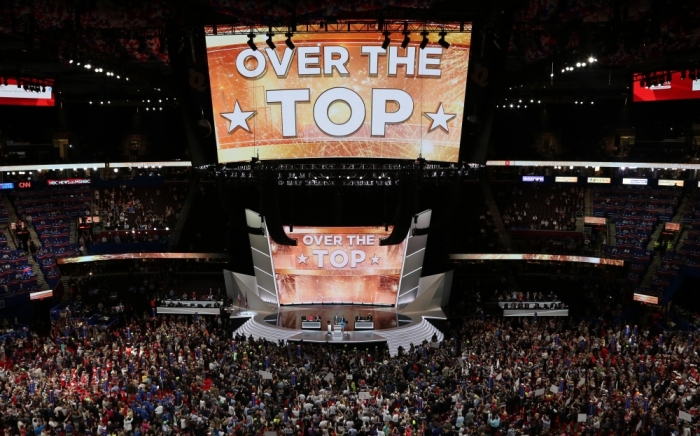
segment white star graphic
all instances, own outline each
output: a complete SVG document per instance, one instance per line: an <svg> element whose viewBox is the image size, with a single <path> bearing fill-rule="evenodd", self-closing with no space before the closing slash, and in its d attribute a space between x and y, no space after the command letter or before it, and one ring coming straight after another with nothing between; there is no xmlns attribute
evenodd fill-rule
<svg viewBox="0 0 700 436"><path fill-rule="evenodd" d="M428 131L429 132L433 130L438 127L440 127L447 132L449 132L447 122L456 116L456 114L446 114L444 111L443 105L441 102L438 110L434 113L425 112L424 115L430 118L432 121L431 125Z"/></svg>
<svg viewBox="0 0 700 436"><path fill-rule="evenodd" d="M376 256L376 254L375 253L374 257L370 258L370 259L372 262L372 264L378 264L381 258Z"/></svg>
<svg viewBox="0 0 700 436"><path fill-rule="evenodd" d="M302 253L301 255L297 257L299 263L307 264L306 263L308 257L306 256Z"/></svg>
<svg viewBox="0 0 700 436"><path fill-rule="evenodd" d="M228 133L233 133L239 126L249 132L251 131L247 123L247 119L254 115L257 111L242 111L239 104L237 100L236 101L233 112L219 114L230 121Z"/></svg>

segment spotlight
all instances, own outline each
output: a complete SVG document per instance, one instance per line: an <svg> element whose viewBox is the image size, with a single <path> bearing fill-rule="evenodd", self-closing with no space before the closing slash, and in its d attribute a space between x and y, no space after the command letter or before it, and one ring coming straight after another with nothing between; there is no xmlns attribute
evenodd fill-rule
<svg viewBox="0 0 700 436"><path fill-rule="evenodd" d="M438 44L442 47L446 49L447 49L450 47L450 43L445 40L446 32L445 33L444 31L439 33L440 37L438 41Z"/></svg>
<svg viewBox="0 0 700 436"><path fill-rule="evenodd" d="M74 61L72 60L74 59L70 59L69 62L69 64L73 64Z"/></svg>
<svg viewBox="0 0 700 436"><path fill-rule="evenodd" d="M385 32L383 33L384 37L384 40L381 46L385 51L389 46L391 42L391 39L389 38L390 32Z"/></svg>
<svg viewBox="0 0 700 436"><path fill-rule="evenodd" d="M429 43L428 34L430 33L426 32L422 32L421 34L423 37L423 38L419 46L421 48L419 49L424 49L427 45Z"/></svg>
<svg viewBox="0 0 700 436"><path fill-rule="evenodd" d="M295 44L293 43L291 39L293 35L291 32L290 33L286 33L285 35L287 38L285 41L286 46L291 49L293 50L295 48Z"/></svg>
<svg viewBox="0 0 700 436"><path fill-rule="evenodd" d="M586 63L582 63L581 66L584 67L586 66Z"/></svg>
<svg viewBox="0 0 700 436"><path fill-rule="evenodd" d="M257 51L258 50L256 45L253 40L255 36L255 34L253 33L251 33L246 36L250 39L248 39L247 44L253 51Z"/></svg>
<svg viewBox="0 0 700 436"><path fill-rule="evenodd" d="M589 63L591 63L595 62L595 59L593 57L589 57L588 60Z"/></svg>
<svg viewBox="0 0 700 436"><path fill-rule="evenodd" d="M84 67L87 69L91 69L92 67L90 63L86 63Z"/></svg>
<svg viewBox="0 0 700 436"><path fill-rule="evenodd" d="M401 44L401 48L406 49L408 45L410 42L410 37L408 32L404 32L404 38Z"/></svg>
<svg viewBox="0 0 700 436"><path fill-rule="evenodd" d="M271 33L267 33L268 38L266 39L266 43L268 46L270 48L274 50L276 47L276 46L272 40L272 38L274 35L274 34L270 32Z"/></svg>
<svg viewBox="0 0 700 436"><path fill-rule="evenodd" d="M567 70L564 69L562 69L561 72L563 73Z"/></svg>

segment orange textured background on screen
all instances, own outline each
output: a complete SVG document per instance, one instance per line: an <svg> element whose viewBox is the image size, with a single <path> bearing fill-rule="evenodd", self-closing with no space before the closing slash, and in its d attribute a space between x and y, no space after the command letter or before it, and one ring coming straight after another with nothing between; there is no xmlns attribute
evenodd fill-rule
<svg viewBox="0 0 700 436"><path fill-rule="evenodd" d="M258 154L261 159L280 159L326 157L371 157L415 159L421 151L426 160L458 161L469 55L470 34L449 34L448 39L453 45L443 52L440 65L441 77L429 77L405 76L405 66L399 66L396 77L387 77L387 56L379 56L378 76L368 76L368 57L360 54L360 46L380 46L384 37L379 34L323 34L301 35L294 37L295 47L310 46L341 45L349 51L350 57L347 66L349 76L342 77L335 69L332 76L298 76L296 53L286 77L279 79L270 65L262 76L251 80L242 76L236 70L236 59L239 53L248 48L246 36L207 36L209 72L219 161L245 161ZM327 135L316 126L313 117L313 104L322 92L333 87L347 87L358 93L365 103L366 113L364 125L353 134L340 138ZM371 94L373 88L395 88L408 92L414 100L414 112L407 121L396 125L387 125L385 137L372 137L370 128L371 114ZM279 104L266 104L265 91L277 89L309 89L311 94L309 103L297 103L297 137L282 137L281 108ZM228 134L229 121L219 114L233 111L237 100L243 111L257 111L248 121L250 132L240 128ZM428 132L432 120L423 114L436 111L441 102L446 113L457 114L449 123L449 133L440 128ZM329 107L330 119L336 123L343 123L350 117L350 110L346 104L337 102ZM277 53L280 59L285 49L283 34L273 38ZM413 33L411 45L415 47L417 58L420 36ZM264 37L258 37L255 41L260 50L267 48ZM225 38L226 45L214 46L218 38ZM256 60L248 58L249 68L255 68ZM437 35L431 35L431 46L436 46ZM394 45L398 44L401 35L394 35ZM391 103L386 107L389 111L397 109ZM404 50L399 48L398 54L403 56Z"/></svg>
<svg viewBox="0 0 700 436"><path fill-rule="evenodd" d="M387 237L392 231L385 232L383 227L354 227L320 228L295 227L293 233L287 233L292 238L297 239L297 246L282 246L271 242L272 257L276 278L279 304L320 303L348 303L395 304L405 249L405 242L397 245L379 247L379 239ZM349 264L342 268L336 268L329 262L329 255L335 250L344 250L350 257L352 250L361 250L365 256L365 260L358 263L354 269ZM315 240L312 245L305 245L303 240L306 235L312 237L341 236L342 245L317 245ZM348 236L365 236L374 235L374 245L351 245ZM328 250L329 254L325 255L323 268L318 267L318 257L313 254L314 249ZM305 263L299 260L306 258Z"/></svg>

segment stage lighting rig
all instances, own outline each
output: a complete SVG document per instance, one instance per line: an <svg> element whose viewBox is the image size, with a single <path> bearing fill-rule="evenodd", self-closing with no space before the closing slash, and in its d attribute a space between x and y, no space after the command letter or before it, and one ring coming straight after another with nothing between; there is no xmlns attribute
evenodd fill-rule
<svg viewBox="0 0 700 436"><path fill-rule="evenodd" d="M428 32L423 31L421 34L423 37L421 42L419 46L421 48L419 49L424 49L427 45L429 42L428 36Z"/></svg>
<svg viewBox="0 0 700 436"><path fill-rule="evenodd" d="M440 39L438 40L438 44L442 47L446 49L447 49L450 47L450 43L445 40L446 32L440 32Z"/></svg>
<svg viewBox="0 0 700 436"><path fill-rule="evenodd" d="M292 41L292 39L293 33L289 32L284 35L288 38L285 41L286 46L292 50L295 48L295 44Z"/></svg>
<svg viewBox="0 0 700 436"><path fill-rule="evenodd" d="M391 42L390 36L390 32L383 32L384 38L384 40L381 46L382 48L382 49L386 50L389 46Z"/></svg>
<svg viewBox="0 0 700 436"><path fill-rule="evenodd" d="M250 33L246 36L250 39L248 39L247 44L253 51L257 51L258 49L253 39L254 39L255 35L254 33Z"/></svg>
<svg viewBox="0 0 700 436"><path fill-rule="evenodd" d="M401 48L406 49L410 42L410 37L408 32L403 32L404 38L401 44Z"/></svg>
<svg viewBox="0 0 700 436"><path fill-rule="evenodd" d="M269 32L265 35L267 35L266 43L268 46L270 48L274 50L276 47L276 46L273 41L272 38L274 35L274 33L270 32Z"/></svg>

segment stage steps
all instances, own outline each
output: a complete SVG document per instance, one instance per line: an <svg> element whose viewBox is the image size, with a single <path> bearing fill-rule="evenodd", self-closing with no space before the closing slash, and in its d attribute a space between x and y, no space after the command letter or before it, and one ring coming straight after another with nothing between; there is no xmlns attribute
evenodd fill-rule
<svg viewBox="0 0 700 436"><path fill-rule="evenodd" d="M375 331L375 333L383 337L387 340L389 351L391 356L396 356L398 353L398 347L403 347L405 351L408 351L412 342L416 346L421 344L424 340L431 341L433 334L436 334L439 342L444 339L444 335L427 320L423 319L420 323L396 329Z"/></svg>
<svg viewBox="0 0 700 436"><path fill-rule="evenodd" d="M271 341L277 342L280 340L285 340L299 333L299 332L295 330L278 328L255 322L254 318L251 318L235 331L235 334L239 334L243 335L247 338L252 335L254 339L264 339Z"/></svg>

